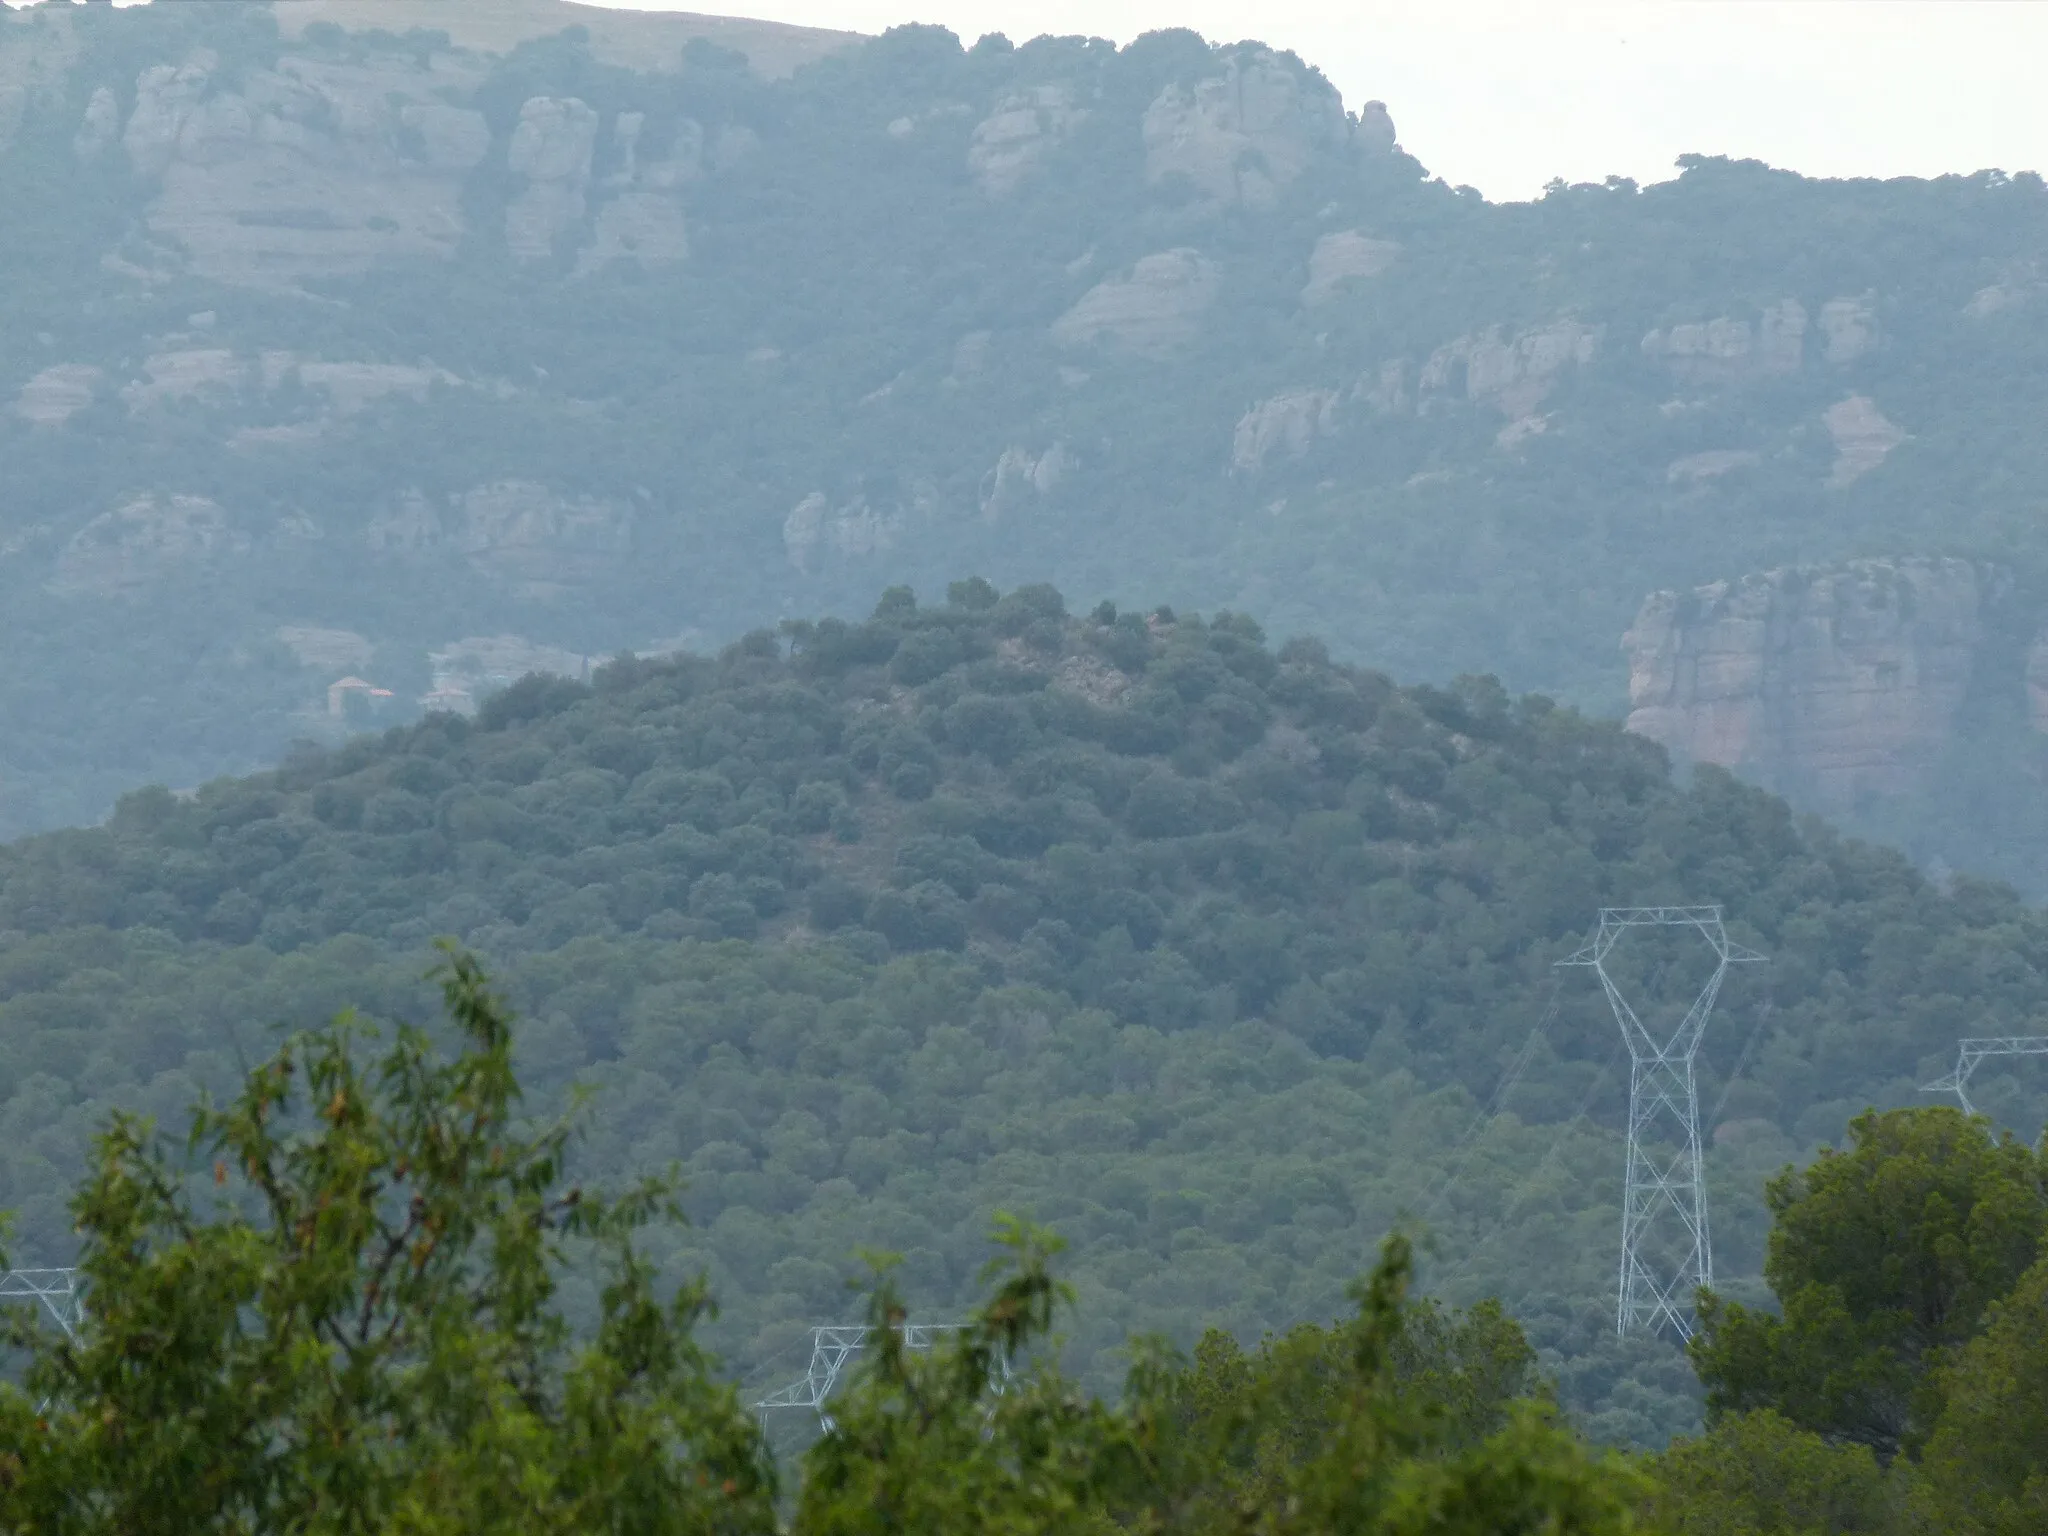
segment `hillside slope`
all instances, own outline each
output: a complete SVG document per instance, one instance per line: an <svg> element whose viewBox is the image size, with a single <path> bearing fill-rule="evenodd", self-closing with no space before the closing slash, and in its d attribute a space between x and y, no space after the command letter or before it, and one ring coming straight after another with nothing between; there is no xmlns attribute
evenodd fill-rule
<svg viewBox="0 0 2048 1536"><path fill-rule="evenodd" d="M1498 1291L1526 1318L1573 1401L1609 1437L1658 1441L1695 1412L1684 1361L1663 1345L1613 1341L1609 1308L1623 1082L1612 1021L1583 975L1553 970L1603 904L1714 900L1770 965L1731 983L1704 1062L1721 1275L1741 1295L1760 1265L1762 1176L1840 1130L1865 1103L1915 1102L1963 1035L2037 1031L2048 1004L2048 921L1994 886L1932 884L1898 856L1842 840L1720 772L1675 785L1654 745L1538 697L1512 698L1488 681L1403 689L1299 639L1274 650L1242 615L1067 613L1056 591L965 582L935 607L893 590L866 622L792 622L711 656L613 663L587 684L533 677L487 702L475 721L447 714L179 798L157 789L125 797L110 823L0 849L0 1207L17 1211L15 1254L57 1263L69 1242L62 1202L91 1123L116 1103L168 1117L259 1049L266 1027L348 1006L425 1017L427 939L450 932L481 951L525 1013L525 1066L549 1100L579 1079L600 1090L582 1169L600 1176L682 1160L697 1224L667 1260L708 1267L725 1306L719 1340L737 1366L768 1382L809 1324L843 1318L858 1245L899 1250L916 1304L939 1316L970 1293L992 1211L1022 1209L1070 1236L1088 1331L1072 1348L1100 1382L1127 1330L1259 1329L1329 1314L1390 1223L1419 1219L1438 1243L1429 1281L1460 1299ZM1688 1003L1702 955L1650 946L1622 953L1619 973L1656 1012ZM1984 1074L1979 1101L2012 1123L2037 1124L2048 1104L2023 1073Z"/></svg>
<svg viewBox="0 0 2048 1536"><path fill-rule="evenodd" d="M1976 671L2001 745L1996 799L2031 808L2041 745L2024 706L2023 658L2048 617L2039 534L2048 196L2032 176L1831 184L1707 158L1668 185L1560 187L1536 204L1499 206L1429 179L1378 104L1352 105L1295 57L1170 31L1118 48L1074 38L974 45L916 27L864 42L710 18L599 18L535 0L490 36L427 7L42 7L0 18L0 454L0 603L9 658L0 823L17 829L92 818L136 782L188 783L342 731L324 690L352 676L386 691L391 712L629 647L723 642L766 614L865 609L884 586L980 569L998 580L1236 610L1410 677L1484 669L1603 713L1625 707L1629 671L1617 644L1646 593L1848 557L1959 557L1998 568L2006 609ZM1996 865L2002 839L1940 832L1975 811L1920 767L1922 856ZM1840 699L1888 686L1881 668L1841 684ZM1813 763L1775 778L1804 796ZM2037 884L2032 858L1999 868Z"/></svg>

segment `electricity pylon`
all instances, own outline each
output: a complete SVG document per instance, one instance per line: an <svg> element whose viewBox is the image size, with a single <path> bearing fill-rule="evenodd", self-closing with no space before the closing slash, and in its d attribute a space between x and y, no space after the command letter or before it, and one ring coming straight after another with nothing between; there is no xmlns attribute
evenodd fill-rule
<svg viewBox="0 0 2048 1536"><path fill-rule="evenodd" d="M39 1302L41 1306L68 1336L75 1339L77 1326L83 1321L82 1293L75 1269L15 1269L0 1273L0 1302L15 1300L33 1300Z"/></svg>
<svg viewBox="0 0 2048 1536"><path fill-rule="evenodd" d="M1979 1063L1987 1056L2048 1055L2048 1036L1967 1038L1960 1040L1958 1064L1951 1074L1923 1086L1922 1092L1954 1092L1966 1114L1975 1114L1974 1108L1966 1093L1967 1084Z"/></svg>
<svg viewBox="0 0 2048 1536"><path fill-rule="evenodd" d="M1673 1330L1684 1340L1694 1332L1692 1299L1696 1289L1712 1284L1711 1243L1694 1063L1700 1043L1729 965L1760 961L1763 957L1727 939L1719 906L1600 909L1597 932L1587 944L1559 965L1591 967L1601 982L1632 1060L1617 1301L1616 1332ZM1716 967L1682 1021L1667 1038L1646 1027L1608 973L1603 962L1626 931L1648 927L1692 927L1703 936L1716 954Z"/></svg>
<svg viewBox="0 0 2048 1536"><path fill-rule="evenodd" d="M806 1377L755 1402L752 1407L763 1416L776 1409L801 1409L816 1412L822 1429L829 1431L834 1424L825 1404L849 1361L868 1347L876 1330L863 1326L822 1326L811 1329L813 1351ZM901 1329L904 1349L914 1352L929 1352L943 1336L961 1332L963 1324L904 1324ZM1001 1378L992 1384L998 1393L1011 1372L1006 1359L998 1368Z"/></svg>

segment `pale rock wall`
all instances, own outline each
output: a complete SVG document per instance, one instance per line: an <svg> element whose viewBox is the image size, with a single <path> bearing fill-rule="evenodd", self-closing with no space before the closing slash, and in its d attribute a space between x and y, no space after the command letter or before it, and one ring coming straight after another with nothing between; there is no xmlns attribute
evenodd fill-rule
<svg viewBox="0 0 2048 1536"><path fill-rule="evenodd" d="M91 404L104 374L100 368L86 364L60 364L42 370L22 386L13 410L19 418L41 427L59 427Z"/></svg>
<svg viewBox="0 0 2048 1536"><path fill-rule="evenodd" d="M126 597L208 564L247 545L217 503L202 497L179 495L137 497L92 519L64 545L49 584L50 591L65 596Z"/></svg>
<svg viewBox="0 0 2048 1536"><path fill-rule="evenodd" d="M862 495L835 508L822 492L813 492L801 500L785 518L782 532L786 556L796 570L809 573L820 554L833 554L843 560L871 554L893 547L904 529L905 519L900 509L875 507Z"/></svg>
<svg viewBox="0 0 2048 1536"><path fill-rule="evenodd" d="M1047 153L1068 138L1089 114L1075 104L1072 89L1062 84L1046 84L1002 97L972 132L967 153L967 165L984 192L997 198L1013 191L1042 162Z"/></svg>
<svg viewBox="0 0 2048 1536"><path fill-rule="evenodd" d="M1024 510L1054 491L1077 466L1077 460L1064 444L1056 442L1039 454L1018 446L1007 447L981 483L980 506L984 518L994 522Z"/></svg>
<svg viewBox="0 0 2048 1536"><path fill-rule="evenodd" d="M1494 406L1512 422L1527 419L1569 368L1590 363L1597 352L1602 329L1567 318L1508 337L1499 326L1461 337L1437 349L1423 365L1418 380L1419 395L1462 393L1467 400Z"/></svg>
<svg viewBox="0 0 2048 1536"><path fill-rule="evenodd" d="M43 6L25 15L0 10L0 154L12 144L31 104L62 99L68 73L79 55L79 43L70 18L60 8Z"/></svg>
<svg viewBox="0 0 2048 1536"><path fill-rule="evenodd" d="M1858 361L1875 350L1881 341L1873 293L1860 296L1833 298L1823 304L1818 312L1817 325L1823 341L1823 355L1830 364L1845 365Z"/></svg>
<svg viewBox="0 0 2048 1536"><path fill-rule="evenodd" d="M1178 248L1140 258L1127 276L1108 279L1088 291L1050 327L1054 343L1072 349L1100 341L1139 354L1164 355L1191 341L1197 333L1199 317L1217 302L1221 279L1215 264L1194 249Z"/></svg>
<svg viewBox="0 0 2048 1536"><path fill-rule="evenodd" d="M601 498L565 495L537 482L509 479L472 487L442 505L415 489L375 512L364 533L371 551L413 563L461 561L475 573L523 597L548 601L617 580L625 574L631 558L634 520L629 505Z"/></svg>
<svg viewBox="0 0 2048 1536"><path fill-rule="evenodd" d="M1329 232L1319 237L1309 256L1307 280L1301 292L1303 306L1313 307L1329 301L1348 281L1369 279L1388 271L1402 250L1398 242L1372 237L1359 230Z"/></svg>
<svg viewBox="0 0 2048 1536"><path fill-rule="evenodd" d="M451 542L479 573L502 582L524 597L553 598L573 588L591 588L622 575L632 547L632 510L622 503L585 496L565 496L534 482L507 480L477 487L454 498L455 525Z"/></svg>
<svg viewBox="0 0 2048 1536"><path fill-rule="evenodd" d="M1803 365L1808 316L1803 306L1789 298L1764 309L1755 323L1745 318L1723 317L1650 331L1640 345L1645 356L1664 362L1676 378L1691 383L1725 384L1796 373Z"/></svg>
<svg viewBox="0 0 2048 1536"><path fill-rule="evenodd" d="M524 103L507 151L507 167L512 174L526 178L526 187L513 199L505 214L505 239L510 252L519 260L545 259L553 254L556 240L579 225L587 212L586 199L599 122L596 112L579 99L535 97Z"/></svg>
<svg viewBox="0 0 2048 1536"><path fill-rule="evenodd" d="M1755 450L1739 449L1715 449L1684 456L1667 465L1667 484L1692 484L1715 479L1739 469L1754 467L1761 462L1762 455Z"/></svg>
<svg viewBox="0 0 2048 1536"><path fill-rule="evenodd" d="M135 104L120 140L136 173L157 184L147 215L149 232L181 253L186 266L197 275L249 286L288 288L305 279L362 273L385 261L450 257L462 234L462 179L489 152L490 134L480 113L448 104L444 94L466 95L483 79L481 62L440 54L424 64L409 56L386 55L355 64L288 55L274 69L247 72L229 89L215 79L219 61L201 50L179 64L152 65L138 76Z"/></svg>
<svg viewBox="0 0 2048 1536"><path fill-rule="evenodd" d="M1192 83L1168 85L1149 106L1141 123L1148 179L1155 182L1181 175L1213 202L1256 208L1271 207L1284 187L1296 179L1316 154L1347 145L1353 130L1336 89L1265 48L1236 49L1225 56L1222 73Z"/></svg>
<svg viewBox="0 0 2048 1536"><path fill-rule="evenodd" d="M1864 560L1821 572L1782 570L1648 598L1622 642L1630 665L1630 730L1660 742L1681 760L1748 769L1770 786L1808 795L1826 809L1848 809L1867 795L1896 795L1914 789L1951 732L1986 633L1986 612L2002 594L2003 578L1995 569L1955 559Z"/></svg>
<svg viewBox="0 0 2048 1536"><path fill-rule="evenodd" d="M2029 720L2034 732L2048 735L2048 630L2044 630L2034 641L2028 652L2024 676L2028 702Z"/></svg>
<svg viewBox="0 0 2048 1536"><path fill-rule="evenodd" d="M1233 434L1232 465L1240 472L1255 472L1276 455L1295 460L1305 455L1316 437L1330 435L1335 429L1334 415L1340 396L1336 390L1301 388L1284 392L1254 405L1239 421Z"/></svg>
<svg viewBox="0 0 2048 1536"><path fill-rule="evenodd" d="M1845 487L1878 467L1893 449L1908 439L1908 434L1884 416L1873 400L1864 395L1852 395L1827 408L1821 418L1838 453L1827 482L1833 488Z"/></svg>

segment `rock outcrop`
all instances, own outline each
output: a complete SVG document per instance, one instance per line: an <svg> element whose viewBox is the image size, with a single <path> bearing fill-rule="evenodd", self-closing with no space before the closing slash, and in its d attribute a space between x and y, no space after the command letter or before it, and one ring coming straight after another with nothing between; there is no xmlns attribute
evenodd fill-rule
<svg viewBox="0 0 2048 1536"><path fill-rule="evenodd" d="M802 572L810 572L820 553L828 552L843 560L871 554L893 547L903 530L905 519L900 509L874 507L863 494L835 507L822 492L813 492L801 500L785 518L782 534L786 556L793 567Z"/></svg>
<svg viewBox="0 0 2048 1536"><path fill-rule="evenodd" d="M973 131L967 153L968 167L985 193L1000 197L1014 190L1056 146L1063 142L1089 115L1076 105L1072 88L1061 84L1044 84L1003 97Z"/></svg>
<svg viewBox="0 0 2048 1536"><path fill-rule="evenodd" d="M1062 347L1075 348L1098 342L1146 356L1168 354L1195 338L1201 315L1215 304L1221 286L1217 266L1195 249L1178 248L1140 258L1127 276L1109 279L1091 289L1051 326L1052 340Z"/></svg>
<svg viewBox="0 0 2048 1536"><path fill-rule="evenodd" d="M1187 84L1169 84L1149 106L1142 122L1147 178L1154 182L1180 176L1213 203L1269 208L1318 153L1345 147L1354 131L1337 92L1327 82L1263 47L1246 47L1225 54L1221 73Z"/></svg>
<svg viewBox="0 0 2048 1536"><path fill-rule="evenodd" d="M1803 306L1789 298L1764 309L1755 323L1745 318L1723 317L1650 331L1640 345L1645 356L1664 362L1679 381L1700 384L1729 384L1797 372L1803 364L1808 315Z"/></svg>
<svg viewBox="0 0 2048 1536"><path fill-rule="evenodd" d="M1858 361L1876 349L1880 340L1874 293L1860 296L1832 298L1821 306L1817 321L1823 344L1823 355L1828 364L1845 365Z"/></svg>
<svg viewBox="0 0 2048 1536"><path fill-rule="evenodd" d="M549 600L618 579L627 569L633 543L633 516L628 505L603 498L566 495L536 482L509 479L477 486L440 504L414 489L374 515L365 532L370 550L403 560L460 561L476 573L522 597Z"/></svg>
<svg viewBox="0 0 2048 1536"><path fill-rule="evenodd" d="M246 545L221 507L209 498L185 495L148 495L135 498L92 519L63 546L48 588L63 596L129 597L205 565Z"/></svg>
<svg viewBox="0 0 2048 1536"><path fill-rule="evenodd" d="M983 481L980 497L981 512L988 521L998 521L1025 510L1055 490L1076 467L1075 457L1062 443L1056 442L1039 454L1015 445L1006 449Z"/></svg>
<svg viewBox="0 0 2048 1536"><path fill-rule="evenodd" d="M512 201L505 214L505 242L515 258L523 260L543 259L553 254L556 240L580 223L586 213L586 197L599 121L596 113L580 99L536 97L525 102L507 151L507 168L513 175L525 178L526 186Z"/></svg>
<svg viewBox="0 0 2048 1536"><path fill-rule="evenodd" d="M1951 733L1985 639L1988 614L2006 583L1997 569L1954 559L1864 560L1824 571L1784 570L1648 597L1623 643L1630 664L1630 729L1660 742L1681 760L1745 769L1768 785L1829 809L1846 810L1868 797L1900 794L1915 788Z"/></svg>
<svg viewBox="0 0 2048 1536"><path fill-rule="evenodd" d="M156 184L147 226L200 276L251 286L288 287L308 279L362 273L385 261L450 257L463 230L462 181L490 150L490 132L481 112L449 104L448 96L466 97L483 80L483 62L454 55L373 55L357 63L290 54L269 70L245 71L231 82L219 78L219 60L202 50L181 62L142 70L120 141L136 174ZM89 103L78 144L89 149L94 110Z"/></svg>
<svg viewBox="0 0 2048 1536"><path fill-rule="evenodd" d="M1301 303L1313 308L1333 298L1348 281L1373 278L1388 270L1401 252L1398 242L1372 237L1356 229L1327 233L1319 237L1309 257L1307 280L1301 292Z"/></svg>
<svg viewBox="0 0 2048 1536"><path fill-rule="evenodd" d="M1512 422L1528 419L1567 369L1591 362L1597 351L1602 330L1567 318L1508 337L1498 326L1459 338L1437 349L1421 368L1417 388L1421 395L1462 394L1466 399L1495 407Z"/></svg>
<svg viewBox="0 0 2048 1536"><path fill-rule="evenodd" d="M93 402L103 375L101 369L87 364L61 364L44 369L22 386L13 409L17 416L37 426L59 427Z"/></svg>
<svg viewBox="0 0 2048 1536"><path fill-rule="evenodd" d="M1908 439L1906 433L1884 416L1873 400L1864 395L1851 395L1824 410L1821 418L1838 453L1827 483L1836 488L1847 486L1878 467L1892 450Z"/></svg>
<svg viewBox="0 0 2048 1536"><path fill-rule="evenodd" d="M2028 652L2024 676L2027 693L2029 721L2035 733L2048 735L2048 630L2044 630L2034 641Z"/></svg>
<svg viewBox="0 0 2048 1536"><path fill-rule="evenodd" d="M1315 438L1332 434L1339 395L1335 390L1303 388L1288 391L1255 404L1239 421L1233 434L1232 465L1241 472L1257 471L1272 457L1297 459L1305 455Z"/></svg>

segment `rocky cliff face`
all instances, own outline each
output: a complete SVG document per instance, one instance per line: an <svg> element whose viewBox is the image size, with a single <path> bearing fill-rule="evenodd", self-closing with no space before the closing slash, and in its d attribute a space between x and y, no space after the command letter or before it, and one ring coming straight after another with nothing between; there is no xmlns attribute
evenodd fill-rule
<svg viewBox="0 0 2048 1536"><path fill-rule="evenodd" d="M1623 641L1630 667L1630 729L1664 744L1677 758L1747 770L1765 782L1831 809L1847 810L1874 796L1897 796L1918 788L1931 761L1947 746L1985 645L1989 614L2010 585L1996 568L1955 559L1864 560L1826 571L1780 570L1690 590L1652 593Z"/></svg>

